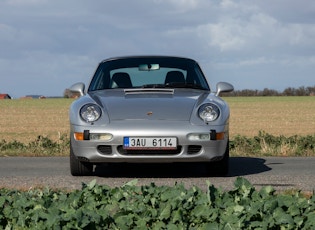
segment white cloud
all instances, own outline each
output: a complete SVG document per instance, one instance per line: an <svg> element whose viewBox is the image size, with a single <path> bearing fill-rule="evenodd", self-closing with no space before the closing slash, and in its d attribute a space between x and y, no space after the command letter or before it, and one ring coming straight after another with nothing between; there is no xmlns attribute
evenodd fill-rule
<svg viewBox="0 0 315 230"><path fill-rule="evenodd" d="M242 49L243 46L245 42L244 38L240 35L242 34L243 28L238 25L231 26L226 24L218 23L219 24L215 24L203 25L199 27L198 28L198 35L206 39L206 43L210 46L217 48L221 51L237 50Z"/></svg>
<svg viewBox="0 0 315 230"><path fill-rule="evenodd" d="M13 39L15 39L16 35L16 30L10 26L5 24L0 24L0 42L7 42Z"/></svg>
<svg viewBox="0 0 315 230"><path fill-rule="evenodd" d="M211 76L230 80L240 86L258 88L263 84L256 85L260 79L270 75L282 76L277 81L294 77L299 72L304 74L298 78L302 85L312 84L315 70L314 60L315 46L315 3L307 0L296 1L292 0L267 1L255 0L219 0L215 1L203 0L136 0L132 1L96 0L92 3L84 0L5 0L0 2L0 67L1 93L5 89L15 91L17 86L10 86L5 77L12 79L18 78L22 86L32 82L37 85L44 81L54 86L46 90L50 94L60 94L60 88L65 88L79 79L88 79L99 61L110 56L138 54L162 54L188 56L197 59ZM278 86L275 78L269 77L269 87ZM20 78L24 75L29 78ZM23 94L23 88L19 90Z"/></svg>
<svg viewBox="0 0 315 230"><path fill-rule="evenodd" d="M220 4L220 6L224 9L229 9L234 8L232 9L238 8L238 4L237 3L230 0L222 0Z"/></svg>
<svg viewBox="0 0 315 230"><path fill-rule="evenodd" d="M31 5L35 5L42 4L48 1L49 0L4 0L8 5L21 6Z"/></svg>

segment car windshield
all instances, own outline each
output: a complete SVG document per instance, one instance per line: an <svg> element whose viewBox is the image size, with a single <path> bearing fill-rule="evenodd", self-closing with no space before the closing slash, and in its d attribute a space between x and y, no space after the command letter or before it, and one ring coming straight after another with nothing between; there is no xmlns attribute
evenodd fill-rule
<svg viewBox="0 0 315 230"><path fill-rule="evenodd" d="M191 88L205 90L210 90L207 82L198 64L193 60L184 58L166 57L131 57L127 58L122 58L106 60L100 64L95 73L90 84L88 91L103 90L103 89L128 88Z"/></svg>

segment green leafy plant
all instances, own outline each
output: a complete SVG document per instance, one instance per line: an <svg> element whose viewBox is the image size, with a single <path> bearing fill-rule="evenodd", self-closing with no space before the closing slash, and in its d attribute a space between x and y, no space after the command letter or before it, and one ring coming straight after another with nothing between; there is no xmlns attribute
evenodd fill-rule
<svg viewBox="0 0 315 230"><path fill-rule="evenodd" d="M298 192L291 194L277 194L273 187L267 186L258 191L244 178L237 178L235 182L235 188L230 191L223 191L208 183L208 191L203 191L197 187L186 188L181 184L176 184L172 187L168 186L157 186L153 184L141 186L137 186L137 180L132 181L120 187L112 188L105 185L98 185L95 180L82 185L82 189L69 192L56 191L48 189L24 191L0 189L0 229L7 229L145 229L315 229L315 196L307 198Z"/></svg>

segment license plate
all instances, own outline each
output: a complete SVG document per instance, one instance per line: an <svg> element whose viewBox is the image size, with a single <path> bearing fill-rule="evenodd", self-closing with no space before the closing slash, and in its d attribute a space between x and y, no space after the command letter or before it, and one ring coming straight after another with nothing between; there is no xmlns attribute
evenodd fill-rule
<svg viewBox="0 0 315 230"><path fill-rule="evenodd" d="M164 150L171 149L176 149L177 147L177 138L173 137L124 137L124 149L166 149Z"/></svg>

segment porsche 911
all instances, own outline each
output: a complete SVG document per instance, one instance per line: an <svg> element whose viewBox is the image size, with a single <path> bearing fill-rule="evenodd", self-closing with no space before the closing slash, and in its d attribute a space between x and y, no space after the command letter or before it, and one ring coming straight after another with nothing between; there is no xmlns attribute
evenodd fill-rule
<svg viewBox="0 0 315 230"><path fill-rule="evenodd" d="M233 90L233 86L225 82L217 83L215 91L211 90L207 79L199 65L195 60L189 58L168 56L128 56L122 57L110 58L100 62L87 88L84 83L77 83L70 87L70 91L81 96L71 104L69 115L70 125L70 171L73 176L93 175L94 166L106 163L162 163L199 162L204 164L208 170L220 175L227 175L229 167L229 124L230 110L228 105L219 95L224 92L229 92Z"/></svg>

